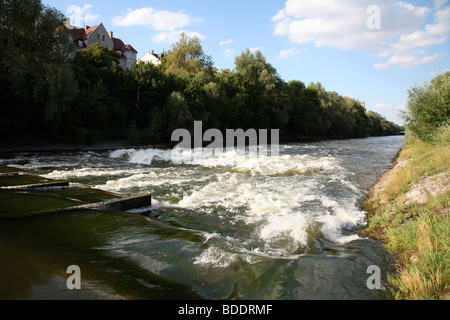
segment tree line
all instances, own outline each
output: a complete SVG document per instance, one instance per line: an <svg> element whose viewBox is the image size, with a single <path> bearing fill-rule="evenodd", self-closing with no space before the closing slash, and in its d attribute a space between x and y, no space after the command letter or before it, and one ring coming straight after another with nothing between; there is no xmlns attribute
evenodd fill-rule
<svg viewBox="0 0 450 320"><path fill-rule="evenodd" d="M169 142L173 131L179 128L192 129L194 121L203 121L203 128L232 129L279 129L282 136L294 139L308 137L345 138L401 134L402 129L379 114L367 110L359 101L328 91L319 83L306 84L298 80L286 82L281 79L276 70L266 59L260 51L252 52L247 49L235 58L235 68L223 70L215 68L212 58L204 53L199 39L182 34L180 40L167 52L160 65L138 63L129 70L124 70L119 66L117 53L98 44L90 46L71 58L70 52L74 49L69 42L69 34L63 26L64 15L56 9L43 5L40 0L4 0L0 8L0 134L10 141L36 141L86 143L104 140L122 140L127 139L129 143L142 145Z"/></svg>

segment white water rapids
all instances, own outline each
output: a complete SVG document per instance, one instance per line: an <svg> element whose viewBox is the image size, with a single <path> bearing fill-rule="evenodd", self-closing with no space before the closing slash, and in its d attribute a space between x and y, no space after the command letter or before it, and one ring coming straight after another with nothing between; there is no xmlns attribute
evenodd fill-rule
<svg viewBox="0 0 450 320"><path fill-rule="evenodd" d="M358 239L357 235L348 231L365 226L365 213L359 209L361 197L364 191L354 178L355 173L346 167L339 155L317 144L281 146L280 156L274 157L261 155L257 152L243 152L231 151L216 155L204 153L202 158L192 164L193 154L200 150L184 150L178 153L177 162L187 163L189 165L173 166L173 150L149 149L128 149L112 151L108 157L122 164L128 163L127 168L90 168L55 170L44 176L53 179L106 178L103 182L93 187L108 191L140 193L149 192L163 188L168 192L156 200L156 204L162 206L173 206L202 212L208 215L215 215L231 224L239 221L255 227L245 242L254 242L250 249L255 252L286 256L305 251L312 232L318 232L329 241L342 244ZM196 262L209 264L215 261L217 254L211 249L197 258Z"/></svg>
<svg viewBox="0 0 450 320"><path fill-rule="evenodd" d="M401 136L281 145L278 156L260 155L256 151L246 152L231 151L213 155L203 150L177 150L175 162L173 151L153 148L134 148L104 152L83 152L52 154L19 154L9 159L2 160L2 164L40 171L47 178L68 180L80 187L84 186L127 195L153 194L154 207L131 211L135 214L145 216L152 224L156 221L162 230L131 228L116 231L108 244L95 249L109 252L112 256L130 259L143 268L161 276L193 288L205 297L226 298L232 288L245 298L328 298L338 296L351 298L380 296L365 287L367 265L385 263L384 253L375 242L360 238L356 233L366 225L366 214L360 208L367 189L389 168L402 143ZM175 239L165 239L162 235L175 229L179 231ZM193 155L203 152L203 158L192 163ZM240 284L239 289L235 288L237 280Z"/></svg>

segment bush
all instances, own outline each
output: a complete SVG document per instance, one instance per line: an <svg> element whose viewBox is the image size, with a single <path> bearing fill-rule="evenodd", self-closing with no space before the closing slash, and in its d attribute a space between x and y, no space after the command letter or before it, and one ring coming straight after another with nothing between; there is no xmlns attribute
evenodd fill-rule
<svg viewBox="0 0 450 320"><path fill-rule="evenodd" d="M416 86L410 89L408 102L407 111L403 113L403 117L409 129L420 138L425 141L432 141L437 129L442 126L449 123L450 115L450 72L446 72L435 77L429 84L427 83L423 86Z"/></svg>

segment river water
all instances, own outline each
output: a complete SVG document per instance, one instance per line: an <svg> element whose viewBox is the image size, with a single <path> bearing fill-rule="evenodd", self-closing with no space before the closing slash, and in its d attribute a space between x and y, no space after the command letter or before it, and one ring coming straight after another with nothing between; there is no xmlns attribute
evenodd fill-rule
<svg viewBox="0 0 450 320"><path fill-rule="evenodd" d="M265 156L255 157L232 151L221 155L205 155L201 163L172 162L171 150L151 149L129 149L101 152L19 153L0 156L0 165L30 170L50 179L68 180L78 189L87 187L129 196L153 194L153 208L143 208L129 212L79 211L20 219L0 219L0 298L13 299L324 299L384 299L387 291L367 288L368 266L379 265L384 284L391 264L389 255L379 242L359 237L356 233L365 227L366 217L360 208L367 191L392 165L392 161L402 146L402 137L373 138L280 145L279 157ZM82 290L68 290L66 270L72 264L81 268ZM191 157L188 151L181 156Z"/></svg>

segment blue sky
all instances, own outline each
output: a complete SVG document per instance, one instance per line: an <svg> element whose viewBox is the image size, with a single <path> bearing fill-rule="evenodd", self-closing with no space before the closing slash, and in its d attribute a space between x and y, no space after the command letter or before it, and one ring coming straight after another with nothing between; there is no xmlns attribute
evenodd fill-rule
<svg viewBox="0 0 450 320"><path fill-rule="evenodd" d="M300 80L307 84L320 81L328 91L334 91L366 102L366 109L378 112L394 122L403 124L398 112L407 104L407 91L411 86L429 81L440 71L450 71L450 0L415 1L359 0L204 0L166 0L162 1L142 0L117 1L113 0L43 0L43 3L56 8L71 18L72 24L93 26L102 22L108 31L113 31L115 36L130 44L139 52L138 57L153 49L157 53L169 50L183 32L200 37L206 55L211 55L218 69L234 68L234 58L246 49L261 50L268 62L274 66L283 80Z"/></svg>

